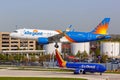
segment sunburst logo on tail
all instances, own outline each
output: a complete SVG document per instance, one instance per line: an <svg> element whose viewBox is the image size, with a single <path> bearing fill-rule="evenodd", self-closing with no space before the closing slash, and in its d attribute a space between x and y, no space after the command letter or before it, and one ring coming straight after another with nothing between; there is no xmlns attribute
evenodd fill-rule
<svg viewBox="0 0 120 80"><path fill-rule="evenodd" d="M94 34L107 34L108 27L110 20L110 18L106 18L92 31Z"/></svg>

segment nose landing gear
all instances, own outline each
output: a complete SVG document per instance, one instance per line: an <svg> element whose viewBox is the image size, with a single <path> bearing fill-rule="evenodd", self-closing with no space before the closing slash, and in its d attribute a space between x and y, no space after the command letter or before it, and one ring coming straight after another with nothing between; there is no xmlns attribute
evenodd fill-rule
<svg viewBox="0 0 120 80"><path fill-rule="evenodd" d="M54 47L56 48L60 48L59 47L58 43L55 43Z"/></svg>

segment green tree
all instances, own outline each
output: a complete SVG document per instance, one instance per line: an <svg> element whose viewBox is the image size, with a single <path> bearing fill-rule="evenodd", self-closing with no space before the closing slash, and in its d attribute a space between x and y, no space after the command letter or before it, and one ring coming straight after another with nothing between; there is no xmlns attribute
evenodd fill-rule
<svg viewBox="0 0 120 80"><path fill-rule="evenodd" d="M80 57L81 54L79 49L76 55L74 56L79 57Z"/></svg>
<svg viewBox="0 0 120 80"><path fill-rule="evenodd" d="M20 54L15 54L14 56L14 60L19 61L20 61L21 57Z"/></svg>
<svg viewBox="0 0 120 80"><path fill-rule="evenodd" d="M44 55L40 56L39 57L39 62L41 63L46 60Z"/></svg>
<svg viewBox="0 0 120 80"><path fill-rule="evenodd" d="M22 61L25 62L25 66L29 61L29 60L24 54Z"/></svg>
<svg viewBox="0 0 120 80"><path fill-rule="evenodd" d="M88 58L88 55L86 51L85 50L82 54L82 60L84 60Z"/></svg>
<svg viewBox="0 0 120 80"><path fill-rule="evenodd" d="M32 55L30 61L33 62L39 61L39 58L36 58L35 55L33 57Z"/></svg>
<svg viewBox="0 0 120 80"><path fill-rule="evenodd" d="M0 60L5 60L6 58L6 56L5 55L1 53L0 56Z"/></svg>
<svg viewBox="0 0 120 80"><path fill-rule="evenodd" d="M98 48L96 48L95 53L96 58L97 57L100 56L100 49Z"/></svg>
<svg viewBox="0 0 120 80"><path fill-rule="evenodd" d="M82 52L81 54L80 50L78 50L77 54L74 56L79 57L79 60L82 60Z"/></svg>
<svg viewBox="0 0 120 80"><path fill-rule="evenodd" d="M102 55L101 61L102 63L106 63L108 59L108 55Z"/></svg>
<svg viewBox="0 0 120 80"><path fill-rule="evenodd" d="M13 55L9 54L8 60L11 61L15 60L14 59Z"/></svg>

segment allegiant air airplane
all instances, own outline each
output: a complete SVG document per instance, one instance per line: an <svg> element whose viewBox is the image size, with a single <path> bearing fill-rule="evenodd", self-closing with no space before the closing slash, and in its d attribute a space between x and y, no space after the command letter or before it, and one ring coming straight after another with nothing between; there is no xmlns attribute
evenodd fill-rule
<svg viewBox="0 0 120 80"><path fill-rule="evenodd" d="M102 73L106 71L106 67L100 64L94 63L86 63L72 62L67 62L63 60L60 54L57 49L55 49L56 57L57 60L60 68L61 67L67 68L73 70L74 70L74 74L80 74L81 73L86 74L86 72L88 72L92 73L96 72L100 73L101 76L102 74Z"/></svg>
<svg viewBox="0 0 120 80"><path fill-rule="evenodd" d="M13 38L28 39L32 39L38 41L39 44L43 44L56 43L56 44L55 45L56 48L58 48L58 44L57 43L60 42L69 42L73 43L73 42L75 43L86 42L99 40L108 39L110 38L110 35L107 34L108 26L110 19L111 18L104 18L104 20L94 29L90 32L79 32L67 30L66 31L56 30L46 30L30 29L19 29L15 31L14 31L9 35Z"/></svg>

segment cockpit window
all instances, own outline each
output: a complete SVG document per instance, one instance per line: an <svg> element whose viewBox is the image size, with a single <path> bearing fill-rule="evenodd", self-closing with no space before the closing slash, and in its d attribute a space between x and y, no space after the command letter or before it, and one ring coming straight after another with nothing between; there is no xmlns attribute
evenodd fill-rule
<svg viewBox="0 0 120 80"><path fill-rule="evenodd" d="M19 31L14 31L12 32L17 33Z"/></svg>

